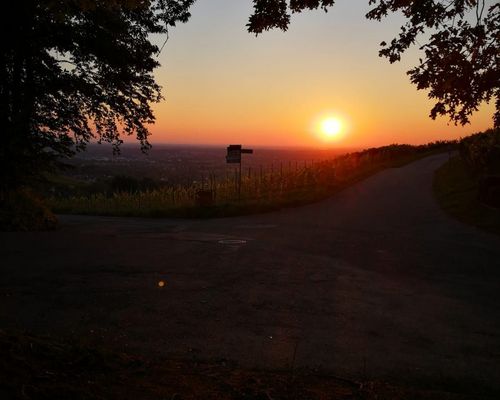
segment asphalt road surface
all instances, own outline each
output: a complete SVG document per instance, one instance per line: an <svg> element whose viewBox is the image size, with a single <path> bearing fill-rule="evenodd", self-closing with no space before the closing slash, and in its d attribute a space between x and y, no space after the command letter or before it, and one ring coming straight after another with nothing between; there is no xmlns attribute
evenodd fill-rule
<svg viewBox="0 0 500 400"><path fill-rule="evenodd" d="M280 369L309 368L355 379L377 379L453 387L500 389L500 238L453 220L438 208L431 191L433 173L448 157L437 154L401 168L386 170L345 190L330 199L308 206L253 216L208 220L145 219L63 216L61 229L51 233L0 233L0 328L65 338L148 356L235 362L246 367Z"/></svg>

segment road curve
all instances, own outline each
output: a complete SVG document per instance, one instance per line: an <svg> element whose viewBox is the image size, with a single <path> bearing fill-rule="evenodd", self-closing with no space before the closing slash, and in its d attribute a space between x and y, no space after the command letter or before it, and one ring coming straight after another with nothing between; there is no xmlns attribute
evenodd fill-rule
<svg viewBox="0 0 500 400"><path fill-rule="evenodd" d="M500 389L500 238L453 220L438 208L431 190L433 172L447 159L445 155L431 156L401 168L385 170L320 203L266 214L216 220L134 219L61 216L62 228L52 233L1 233L0 321L2 329L20 329L40 334L79 338L92 345L110 345L119 350L148 355L233 361L249 367L283 368L300 367L312 368L356 379L386 379L398 382L462 388Z"/></svg>

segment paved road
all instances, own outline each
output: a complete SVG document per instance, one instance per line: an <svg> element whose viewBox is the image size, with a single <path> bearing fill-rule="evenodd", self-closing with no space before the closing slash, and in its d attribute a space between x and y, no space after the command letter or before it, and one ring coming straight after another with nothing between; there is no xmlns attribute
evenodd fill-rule
<svg viewBox="0 0 500 400"><path fill-rule="evenodd" d="M91 344L106 344L135 353L198 359L226 359L251 367L283 368L298 367L314 368L357 379L377 378L469 388L484 386L500 389L500 239L450 219L437 207L431 192L432 173L447 157L438 154L402 168L386 170L322 202L304 207L255 216L201 221L165 219L155 220L65 216L59 232L1 234L0 329L23 329L39 334L79 338Z"/></svg>

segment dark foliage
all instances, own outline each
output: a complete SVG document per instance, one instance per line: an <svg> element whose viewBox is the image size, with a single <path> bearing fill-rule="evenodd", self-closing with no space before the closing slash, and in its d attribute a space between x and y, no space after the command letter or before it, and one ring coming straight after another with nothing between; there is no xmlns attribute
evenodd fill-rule
<svg viewBox="0 0 500 400"><path fill-rule="evenodd" d="M155 83L152 72L159 64L155 56L159 49L149 41L149 35L165 33L178 21L185 22L189 18L188 8L195 0L44 0L46 1L20 0L10 3L1 13L0 22L4 32L0 47L0 125L2 129L2 143L0 150L1 190L5 191L26 183L53 165L58 158L70 156L74 151L84 148L91 138L112 143L116 148L121 144L120 133L136 136L143 149L149 148L147 124L155 121L149 103L161 100L160 87Z"/></svg>
<svg viewBox="0 0 500 400"><path fill-rule="evenodd" d="M475 182L477 186L477 199L482 203L500 209L500 128L492 129L466 137L460 141L459 148L461 160Z"/></svg>
<svg viewBox="0 0 500 400"><path fill-rule="evenodd" d="M57 219L39 197L39 196L29 189L21 188L16 190L12 190L8 192L0 192L0 231L23 231L52 230L57 227Z"/></svg>
<svg viewBox="0 0 500 400"><path fill-rule="evenodd" d="M495 101L496 111L493 117L495 127L500 127L500 2L487 0L369 0L369 4L374 6L367 15L368 19L380 20L392 13L402 13L406 18L406 23L401 28L400 35L389 43L381 42L380 56L386 57L392 63L400 60L403 53L419 39L426 41L421 46L424 56L416 67L408 71L411 81L420 89L429 90L429 98L437 100L429 115L434 119L439 115L447 115L454 124L466 124L482 102ZM254 0L254 13L250 18L248 25L249 31L258 34L271 28L287 29L290 22L290 13L321 7L326 10L334 4L334 0Z"/></svg>
<svg viewBox="0 0 500 400"><path fill-rule="evenodd" d="M459 146L460 156L470 170L476 174L483 175L494 174L500 176L500 129L492 129L466 137L460 141Z"/></svg>
<svg viewBox="0 0 500 400"><path fill-rule="evenodd" d="M316 9L320 7L326 11L328 7L332 6L336 0L259 0L254 0L254 12L251 16L247 25L249 31L258 34L266 30L277 28L287 31L290 20L289 9L293 12L300 12L306 9Z"/></svg>

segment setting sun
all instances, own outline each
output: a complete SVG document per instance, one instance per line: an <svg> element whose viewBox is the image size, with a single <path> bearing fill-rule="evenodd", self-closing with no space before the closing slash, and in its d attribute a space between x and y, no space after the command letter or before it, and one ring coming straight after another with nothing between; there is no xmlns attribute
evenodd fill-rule
<svg viewBox="0 0 500 400"><path fill-rule="evenodd" d="M328 138L333 138L340 134L342 130L342 124L340 120L336 118L330 118L324 120L321 125L321 132Z"/></svg>
<svg viewBox="0 0 500 400"><path fill-rule="evenodd" d="M331 113L330 111L317 116L312 123L311 130L314 136L321 142L330 142L343 140L350 129L350 125L345 117L341 117L337 112Z"/></svg>

